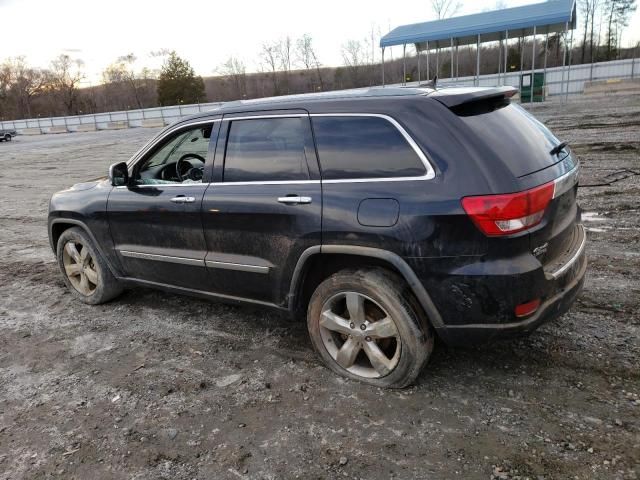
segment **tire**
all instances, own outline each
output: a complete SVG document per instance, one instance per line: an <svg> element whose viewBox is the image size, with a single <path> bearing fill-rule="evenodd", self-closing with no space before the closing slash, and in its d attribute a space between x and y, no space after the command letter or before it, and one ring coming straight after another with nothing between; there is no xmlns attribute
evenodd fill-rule
<svg viewBox="0 0 640 480"><path fill-rule="evenodd" d="M117 279L113 276L106 263L89 236L84 230L78 227L73 227L64 231L58 240L56 253L59 266L65 283L74 297L87 304L94 305L105 303L121 294L123 290Z"/></svg>
<svg viewBox="0 0 640 480"><path fill-rule="evenodd" d="M421 371L431 355L434 343L434 336L425 315L402 278L382 268L363 268L356 270L343 270L329 277L318 286L312 296L308 307L307 324L313 346L328 367L342 376L376 386L387 388L402 388L412 383Z"/></svg>
<svg viewBox="0 0 640 480"><path fill-rule="evenodd" d="M4 138L5 142L6 140L7 142L12 140L12 138L10 134L6 134Z"/></svg>

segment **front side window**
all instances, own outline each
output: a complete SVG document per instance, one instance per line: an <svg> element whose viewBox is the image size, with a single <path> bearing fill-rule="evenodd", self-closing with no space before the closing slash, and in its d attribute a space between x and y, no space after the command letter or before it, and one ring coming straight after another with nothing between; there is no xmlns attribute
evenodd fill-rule
<svg viewBox="0 0 640 480"><path fill-rule="evenodd" d="M415 151L396 127L386 119L378 117L328 117L314 117L312 122L322 173L322 178L326 180L366 178L384 178L413 177L425 175L425 167Z"/></svg>
<svg viewBox="0 0 640 480"><path fill-rule="evenodd" d="M178 132L170 136L152 153L143 161L140 167L134 174L134 181L139 185L175 183L201 183L211 135L212 124L189 128Z"/></svg>
<svg viewBox="0 0 640 480"><path fill-rule="evenodd" d="M223 182L246 182L307 180L309 176L306 160L305 151L304 131L306 118L290 118L251 119L231 121L227 142L224 166Z"/></svg>

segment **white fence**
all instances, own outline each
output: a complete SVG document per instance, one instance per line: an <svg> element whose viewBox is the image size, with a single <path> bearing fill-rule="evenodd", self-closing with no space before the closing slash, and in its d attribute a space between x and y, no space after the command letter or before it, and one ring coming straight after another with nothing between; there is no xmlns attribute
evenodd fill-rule
<svg viewBox="0 0 640 480"><path fill-rule="evenodd" d="M168 125L185 116L213 109L221 105L221 103L207 103L203 104L163 107L85 115L8 121L0 122L0 129L16 129L19 133L30 134L70 132L79 131ZM564 69L564 84L563 83L563 67L548 68L546 77L547 93L552 96L567 92L567 84L569 94L583 93L585 81L619 78L632 78L640 76L640 62L636 59L626 59L624 60L577 65ZM530 72L526 70L522 72L510 72L505 75L492 74L480 76L480 86L511 85L519 88L520 74ZM460 77L459 79L441 78L438 83L445 84L474 85L474 77ZM542 72L543 68L537 68L535 72ZM449 72L441 72L444 77ZM415 81L408 85L416 85ZM563 84L565 91L561 91Z"/></svg>
<svg viewBox="0 0 640 480"><path fill-rule="evenodd" d="M150 126L162 126L170 124L185 116L218 108L222 103L199 104L163 107L73 116L41 118L0 122L0 129L14 129L21 133L29 134L70 132Z"/></svg>
<svg viewBox="0 0 640 480"><path fill-rule="evenodd" d="M565 66L564 71L564 92L560 91L563 87L563 67L547 68L546 73L546 82L548 95L552 96L567 93L567 84L569 94L583 93L585 82L618 78L640 78L640 61L636 58L590 64L572 65L570 69ZM501 74L480 75L480 86L509 85L519 88L521 74L531 72L531 70L525 70L521 72L509 72L505 75ZM469 86L473 85L475 77L461 77L457 80L448 78L439 79L440 84L454 84ZM535 71L544 72L543 68L539 66ZM442 76L447 76L449 72L441 72Z"/></svg>

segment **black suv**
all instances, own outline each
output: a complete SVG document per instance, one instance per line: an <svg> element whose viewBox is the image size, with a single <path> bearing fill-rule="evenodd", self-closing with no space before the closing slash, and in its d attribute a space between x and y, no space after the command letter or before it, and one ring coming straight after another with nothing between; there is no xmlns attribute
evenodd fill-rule
<svg viewBox="0 0 640 480"><path fill-rule="evenodd" d="M140 285L225 301L240 301L306 315L311 341L326 364L339 374L380 386L401 388L414 380L431 354L435 336L450 344L477 342L530 331L567 310L581 290L586 269L585 236L576 202L578 162L569 150L541 123L510 100L513 88L378 88L227 103L222 108L184 119L161 132L126 163L112 165L107 179L78 184L51 197L48 223L50 240L70 292L86 303L98 304L116 297L126 285Z"/></svg>

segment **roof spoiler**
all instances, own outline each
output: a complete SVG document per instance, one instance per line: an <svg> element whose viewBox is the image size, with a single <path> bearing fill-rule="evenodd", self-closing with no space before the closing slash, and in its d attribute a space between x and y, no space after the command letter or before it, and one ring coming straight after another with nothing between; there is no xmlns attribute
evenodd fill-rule
<svg viewBox="0 0 640 480"><path fill-rule="evenodd" d="M515 88L510 86L504 86L502 87L478 88L442 88L431 93L427 96L432 97L449 108L456 107L465 104L490 99L511 98L519 91Z"/></svg>

